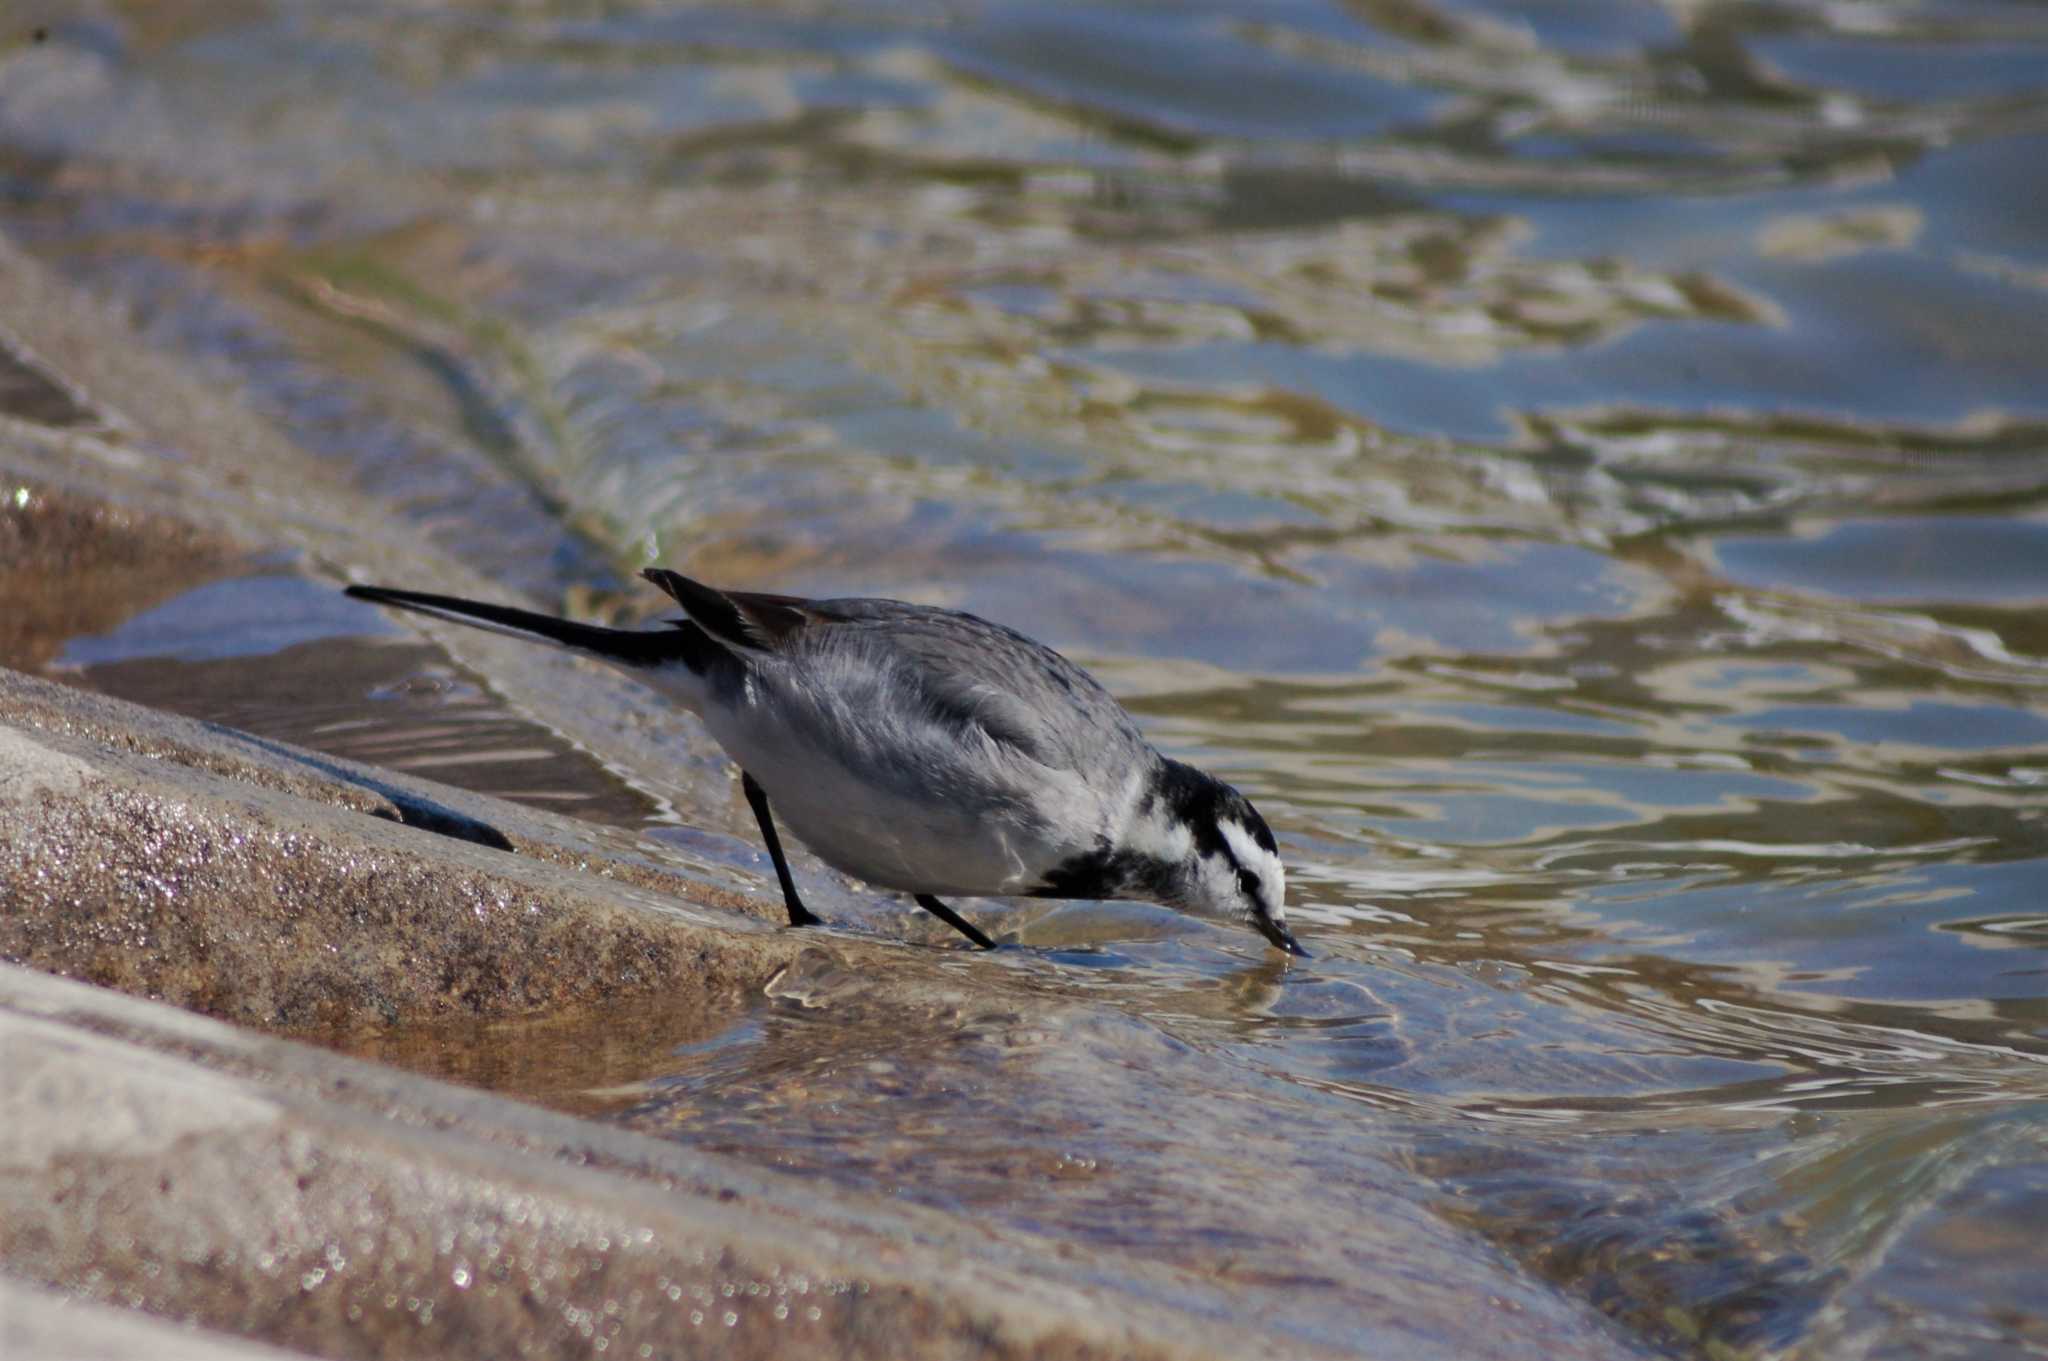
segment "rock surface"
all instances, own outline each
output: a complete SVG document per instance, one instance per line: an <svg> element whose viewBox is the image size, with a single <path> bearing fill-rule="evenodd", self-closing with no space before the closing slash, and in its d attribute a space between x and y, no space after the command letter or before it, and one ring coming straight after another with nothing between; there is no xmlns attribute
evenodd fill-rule
<svg viewBox="0 0 2048 1361"><path fill-rule="evenodd" d="M507 1358L591 1352L600 1337L614 1356L1253 1356L1278 1354L1271 1342L1162 1306L1088 1289L1089 1257L1029 1244L995 1243L947 1217L834 1199L665 1143L419 1080L16 967L0 967L0 1260L12 1272L87 1295L325 1355Z"/></svg>
<svg viewBox="0 0 2048 1361"><path fill-rule="evenodd" d="M191 721L3 670L0 677L0 956L269 1029L299 1030L365 1019L389 1024L450 1014L505 1015L658 987L710 997L754 990L797 951L793 939L732 911L738 896L600 849L571 822Z"/></svg>

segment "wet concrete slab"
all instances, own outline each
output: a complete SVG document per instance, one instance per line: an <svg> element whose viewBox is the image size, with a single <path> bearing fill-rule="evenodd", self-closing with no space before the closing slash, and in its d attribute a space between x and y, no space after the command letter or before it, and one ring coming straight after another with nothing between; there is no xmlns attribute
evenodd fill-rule
<svg viewBox="0 0 2048 1361"><path fill-rule="evenodd" d="M0 673L0 858L10 882L0 906L0 956L270 1029L325 1027L368 1016L388 1024L454 1014L502 1015L656 989L706 995L754 990L797 949L744 909L741 895L599 849L591 835L565 820L13 673Z"/></svg>
<svg viewBox="0 0 2048 1361"><path fill-rule="evenodd" d="M391 1072L31 971L0 967L0 1264L15 1277L324 1356L514 1357L579 1354L728 1356L1019 1357L1255 1356L1303 1353L1174 1307L1185 1286L1160 1277L1154 1301L1090 1285L1096 1263L1045 1243L991 1241L968 1222L833 1196L676 1146Z"/></svg>

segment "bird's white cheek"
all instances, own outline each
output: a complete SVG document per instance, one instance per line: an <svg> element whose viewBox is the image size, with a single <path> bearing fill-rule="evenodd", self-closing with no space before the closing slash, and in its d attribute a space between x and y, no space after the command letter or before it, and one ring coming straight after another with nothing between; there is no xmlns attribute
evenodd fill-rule
<svg viewBox="0 0 2048 1361"><path fill-rule="evenodd" d="M1194 840L1192 832L1184 823L1164 816L1156 811L1135 820L1126 833L1125 849L1171 864L1183 862L1194 853Z"/></svg>
<svg viewBox="0 0 2048 1361"><path fill-rule="evenodd" d="M1203 915L1223 920L1250 922L1253 909L1239 887L1236 868L1220 856L1204 858L1199 873Z"/></svg>

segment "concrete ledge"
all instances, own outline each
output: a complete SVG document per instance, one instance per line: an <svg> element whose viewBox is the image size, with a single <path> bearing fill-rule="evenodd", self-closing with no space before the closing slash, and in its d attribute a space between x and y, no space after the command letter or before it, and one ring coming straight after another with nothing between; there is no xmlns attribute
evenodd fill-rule
<svg viewBox="0 0 2048 1361"><path fill-rule="evenodd" d="M0 1265L13 1274L107 1301L328 1356L510 1356L609 1355L925 1357L1251 1357L1280 1354L1272 1341L1182 1313L1172 1302L1191 1288L1160 1269L1138 1299L1128 1289L1133 1267L1012 1235L990 1236L947 1216L810 1188L679 1147L384 1070L32 972L0 965ZM1126 1288L1091 1288L1107 1276Z"/></svg>
<svg viewBox="0 0 2048 1361"><path fill-rule="evenodd" d="M516 1013L654 988L720 995L752 990L817 938L798 939L730 909L745 899L634 859L562 819L0 670L0 957L271 1029Z"/></svg>

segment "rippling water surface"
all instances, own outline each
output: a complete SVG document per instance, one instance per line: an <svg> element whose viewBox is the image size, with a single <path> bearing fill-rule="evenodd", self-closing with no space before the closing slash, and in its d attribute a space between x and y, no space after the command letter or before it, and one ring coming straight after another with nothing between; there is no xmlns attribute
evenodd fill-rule
<svg viewBox="0 0 2048 1361"><path fill-rule="evenodd" d="M822 981L797 978L738 1031L584 1074L622 1119L793 1167L1203 1266L1265 1255L1277 1298L1312 1298L1328 1253L1298 1261L1261 1198L1331 1199L1301 1230L1327 1250L1364 1148L1422 1173L1427 1206L1663 1352L1999 1356L2048 1350L2048 9L2021 4L1459 3L1441 0L752 5L114 2L47 6L48 40L0 36L0 194L8 230L45 260L122 300L157 339L247 386L255 404L457 555L550 605L651 611L628 572L652 556L728 584L819 594L886 593L988 613L1094 666L1165 748L1238 782L1276 826L1311 964L1283 970L1255 942L1132 906L1018 907L1028 983L1127 1019L1046 1036L955 1010L922 1021L952 1043L919 1062L898 1015L810 1017ZM186 656L134 626L64 658L115 689L137 656L182 656L218 704L224 657L264 652L275 676L299 638ZM380 702L489 689L396 655L352 674L372 760ZM655 815L581 766L544 789L500 768L478 782L627 820ZM1136 1168L1165 1155L1218 1164L1207 1209L1150 1192ZM1274 1177L1240 1186L1227 1153L1250 1146Z"/></svg>

